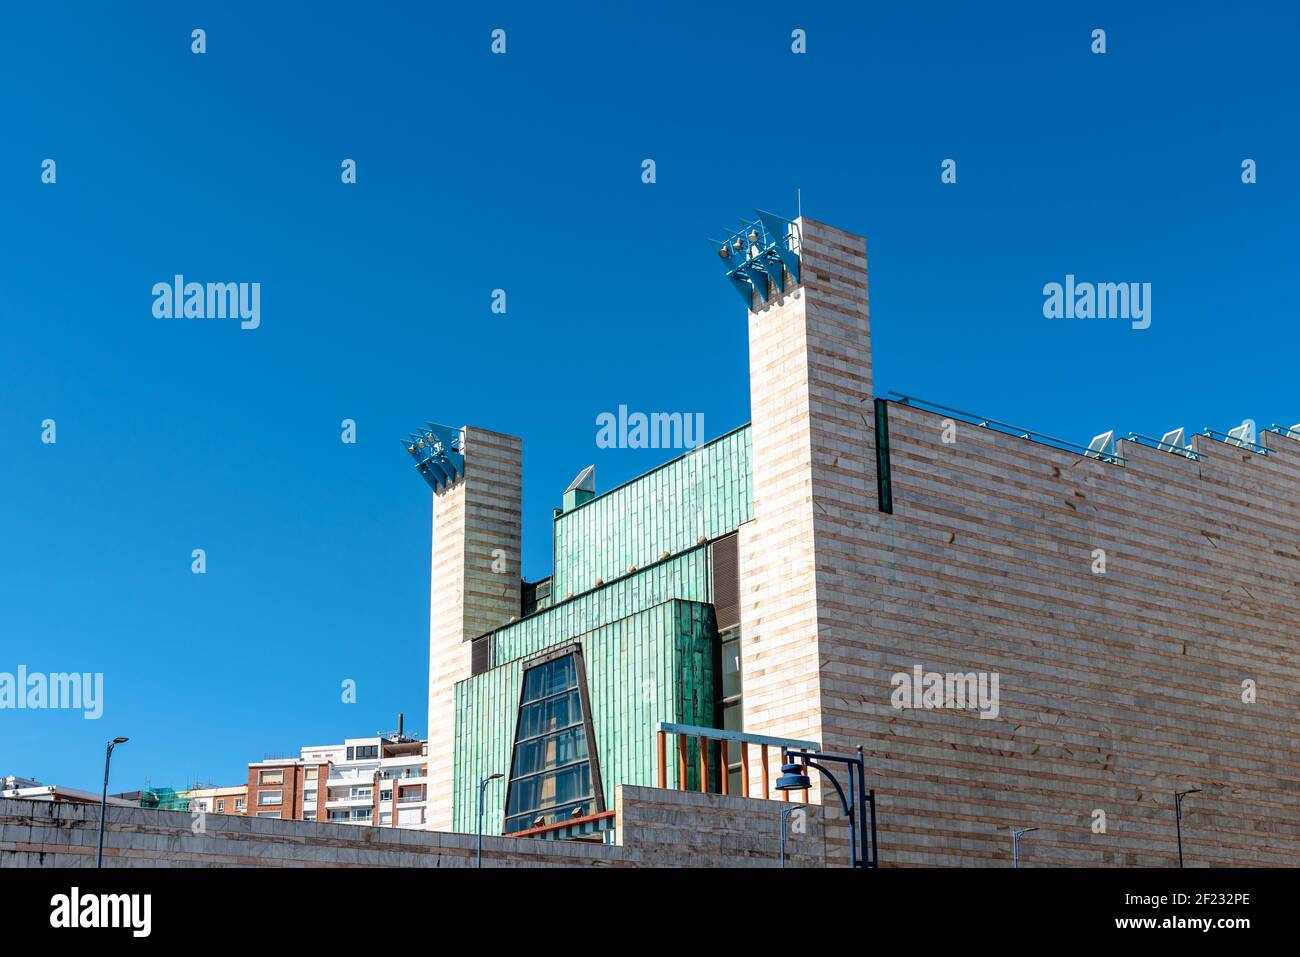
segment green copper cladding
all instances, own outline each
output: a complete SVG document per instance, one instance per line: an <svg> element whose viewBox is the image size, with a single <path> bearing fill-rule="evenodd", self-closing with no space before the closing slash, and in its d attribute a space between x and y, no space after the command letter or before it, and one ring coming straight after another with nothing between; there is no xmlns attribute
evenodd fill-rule
<svg viewBox="0 0 1300 957"><path fill-rule="evenodd" d="M710 542L731 533L752 517L750 428L746 425L595 498L589 469L584 469L567 490L564 510L554 521L556 563L547 607L492 632L488 669L455 685L453 828L459 831L475 830L477 781L496 772L510 776L523 675L531 663L576 643L581 649L592 723L592 752L598 764L605 806L612 809L616 784L657 784L657 723L663 721L720 727L716 666L718 635L713 602ZM504 821L506 786L489 785L485 831L499 834ZM687 788L699 787L697 743L689 742ZM677 786L678 768L675 756L667 769L670 785Z"/></svg>
<svg viewBox="0 0 1300 957"><path fill-rule="evenodd" d="M678 556L658 563L567 601L562 602L494 632L492 639L492 662L497 666L544 650L583 633L637 613L666 600L677 599L705 602L711 601L708 546L697 546Z"/></svg>
<svg viewBox="0 0 1300 957"><path fill-rule="evenodd" d="M716 704L712 694L716 624L711 604L672 599L599 626L572 639L564 638L538 652L553 651L576 641L583 653L594 734L594 754L599 763L606 808L612 808L616 783L652 785L657 781L655 729L660 721L709 726L717 725ZM530 661L522 656L455 685L456 714L453 830L470 833L475 827L477 781L496 772L509 776L522 676ZM485 833L500 833L504 819L505 788L503 784L488 798L484 824ZM688 786L697 788L698 758L692 750ZM670 786L677 786L678 769L674 759L667 770Z"/></svg>
<svg viewBox="0 0 1300 957"><path fill-rule="evenodd" d="M728 534L752 517L751 440L748 424L554 518L555 566L552 587L553 603L596 587L598 578L609 581L627 574L629 566L643 567L658 560L664 550L674 554L696 545L702 536L709 540Z"/></svg>

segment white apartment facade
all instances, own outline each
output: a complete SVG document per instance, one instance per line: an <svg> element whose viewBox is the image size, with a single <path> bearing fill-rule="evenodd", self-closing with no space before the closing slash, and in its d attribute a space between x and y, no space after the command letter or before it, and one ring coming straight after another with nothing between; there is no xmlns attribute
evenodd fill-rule
<svg viewBox="0 0 1300 957"><path fill-rule="evenodd" d="M299 758L271 759L249 764L247 811L248 815L333 823L414 828L424 828L428 815L427 743L397 734L347 739L340 744L302 747Z"/></svg>

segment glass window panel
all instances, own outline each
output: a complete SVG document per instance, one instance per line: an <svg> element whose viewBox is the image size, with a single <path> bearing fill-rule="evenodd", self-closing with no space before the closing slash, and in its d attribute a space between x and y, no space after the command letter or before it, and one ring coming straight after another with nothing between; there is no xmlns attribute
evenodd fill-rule
<svg viewBox="0 0 1300 957"><path fill-rule="evenodd" d="M723 642L721 646L722 682L722 691L724 699L741 695L740 643L737 639Z"/></svg>
<svg viewBox="0 0 1300 957"><path fill-rule="evenodd" d="M742 703L740 700L728 703L723 706L723 726L724 730L743 731L743 710ZM737 750L740 745L734 745L730 750Z"/></svg>
<svg viewBox="0 0 1300 957"><path fill-rule="evenodd" d="M545 817L550 821L581 806L585 814L594 801L589 749L582 709L581 693L577 686L577 664L575 656L570 655L530 668L524 675L519 721L511 769L511 778L506 810L506 832L532 828L539 817Z"/></svg>

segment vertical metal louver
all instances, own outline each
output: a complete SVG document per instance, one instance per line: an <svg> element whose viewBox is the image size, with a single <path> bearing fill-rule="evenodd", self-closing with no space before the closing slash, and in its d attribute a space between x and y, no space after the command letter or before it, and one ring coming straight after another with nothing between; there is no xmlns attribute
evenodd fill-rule
<svg viewBox="0 0 1300 957"><path fill-rule="evenodd" d="M491 643L492 635L489 633L471 640L471 675L478 675L488 670L491 665Z"/></svg>
<svg viewBox="0 0 1300 957"><path fill-rule="evenodd" d="M712 558L713 598L719 632L740 623L739 608L738 534L733 533L717 540L711 547Z"/></svg>

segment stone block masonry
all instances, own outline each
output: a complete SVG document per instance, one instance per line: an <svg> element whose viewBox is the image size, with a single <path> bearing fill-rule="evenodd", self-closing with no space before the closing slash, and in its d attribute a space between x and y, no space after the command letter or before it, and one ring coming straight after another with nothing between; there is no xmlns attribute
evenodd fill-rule
<svg viewBox="0 0 1300 957"><path fill-rule="evenodd" d="M190 813L136 808L108 808L104 867L474 867L476 835L208 814L205 834L192 834ZM603 866L608 867L777 867L779 850L779 813L784 803L622 785L616 790L617 844L598 844L484 836L482 865L489 867ZM98 821L98 806L21 800L0 800L0 867L94 867ZM823 809L811 806L804 832L790 834L787 847L787 867L821 867L826 863Z"/></svg>

